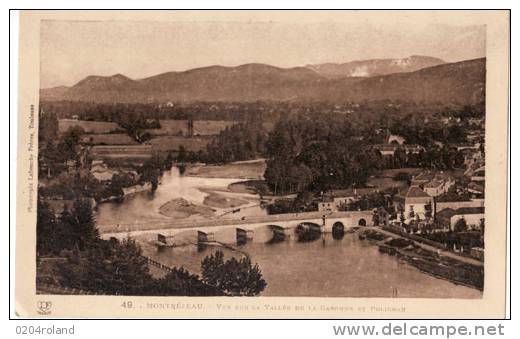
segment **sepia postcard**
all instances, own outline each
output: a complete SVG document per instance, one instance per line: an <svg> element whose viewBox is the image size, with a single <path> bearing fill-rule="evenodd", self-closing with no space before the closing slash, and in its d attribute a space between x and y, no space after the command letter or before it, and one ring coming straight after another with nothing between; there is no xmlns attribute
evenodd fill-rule
<svg viewBox="0 0 520 339"><path fill-rule="evenodd" d="M18 123L15 310L19 317L156 318L394 318L505 318L506 310L507 189L509 86L509 12L505 10L290 11L27 11L20 12L19 71L18 107Z"/></svg>

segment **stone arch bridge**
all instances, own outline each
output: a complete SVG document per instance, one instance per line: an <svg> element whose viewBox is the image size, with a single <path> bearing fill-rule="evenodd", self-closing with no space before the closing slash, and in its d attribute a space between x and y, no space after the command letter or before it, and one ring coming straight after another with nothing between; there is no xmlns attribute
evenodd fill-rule
<svg viewBox="0 0 520 339"><path fill-rule="evenodd" d="M280 214L260 217L249 217L241 219L221 219L180 221L174 222L163 222L137 223L129 225L117 225L113 232L106 232L101 234L102 238L107 239L112 238L123 239L129 237L147 241L155 241L159 244L167 245L170 239L175 238L183 234L196 234L197 242L210 242L214 241L228 243L242 240L250 240L259 237L266 231L285 238L294 236L300 231L309 231L323 233L330 233L334 231L345 231L353 227L364 226L372 226L373 211L350 211L348 212L334 212L330 213L314 212ZM109 225L101 225L100 229L111 229Z"/></svg>

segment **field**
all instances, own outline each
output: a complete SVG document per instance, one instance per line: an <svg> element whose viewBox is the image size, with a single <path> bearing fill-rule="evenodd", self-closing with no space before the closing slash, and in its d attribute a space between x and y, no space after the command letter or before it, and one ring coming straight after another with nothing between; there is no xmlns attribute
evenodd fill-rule
<svg viewBox="0 0 520 339"><path fill-rule="evenodd" d="M178 151L181 145L185 148L186 151L197 152L201 150L205 150L207 145L211 140L211 138L205 137L190 137L190 138L179 136L159 136L148 141L147 144L151 145L154 151L160 151L165 152L174 151Z"/></svg>
<svg viewBox="0 0 520 339"><path fill-rule="evenodd" d="M156 129L147 129L146 131L152 135L157 136L189 136L188 120L180 120L164 119L159 121L162 128ZM227 127L234 125L238 122L234 121L217 120L193 120L193 135L198 136L203 136L216 135L218 134Z"/></svg>
<svg viewBox="0 0 520 339"><path fill-rule="evenodd" d="M84 143L95 145L137 145L137 142L128 135L123 133L114 133L110 134L86 134L82 135L80 141Z"/></svg>
<svg viewBox="0 0 520 339"><path fill-rule="evenodd" d="M188 120L178 120L166 119L164 120L159 120L161 128L157 129L147 129L146 131L152 135L161 136L169 135L172 136L179 136L188 135Z"/></svg>
<svg viewBox="0 0 520 339"><path fill-rule="evenodd" d="M193 131L194 135L216 135L218 134L227 127L233 126L238 123L234 121L214 120L193 120Z"/></svg>
<svg viewBox="0 0 520 339"><path fill-rule="evenodd" d="M70 119L58 119L58 128L60 133L65 133L69 128L76 127L81 127L85 133L102 134L122 130L120 126L113 122L90 121Z"/></svg>

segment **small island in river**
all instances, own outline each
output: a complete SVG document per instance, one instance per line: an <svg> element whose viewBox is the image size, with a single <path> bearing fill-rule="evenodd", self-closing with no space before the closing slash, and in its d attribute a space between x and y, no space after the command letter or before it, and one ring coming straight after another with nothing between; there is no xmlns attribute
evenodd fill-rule
<svg viewBox="0 0 520 339"><path fill-rule="evenodd" d="M188 201L188 200L181 198L177 198L171 200L164 204L159 208L159 213L166 216L174 218L187 218L193 215L201 215L205 217L210 217L214 215L215 210L209 207L198 205Z"/></svg>

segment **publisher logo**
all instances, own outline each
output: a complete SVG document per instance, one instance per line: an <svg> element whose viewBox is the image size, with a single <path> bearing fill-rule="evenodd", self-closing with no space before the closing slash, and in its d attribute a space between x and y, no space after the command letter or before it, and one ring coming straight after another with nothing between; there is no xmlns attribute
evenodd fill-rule
<svg viewBox="0 0 520 339"><path fill-rule="evenodd" d="M51 301L38 301L37 304L38 314L43 315L48 315L51 313L52 303Z"/></svg>

